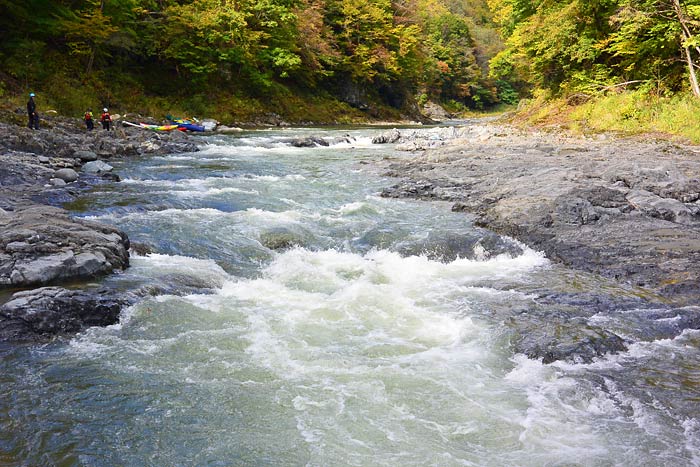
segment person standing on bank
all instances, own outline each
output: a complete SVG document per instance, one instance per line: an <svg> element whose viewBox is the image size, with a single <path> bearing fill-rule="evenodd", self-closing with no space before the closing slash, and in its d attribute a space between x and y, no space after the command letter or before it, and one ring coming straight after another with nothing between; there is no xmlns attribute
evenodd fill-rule
<svg viewBox="0 0 700 467"><path fill-rule="evenodd" d="M112 120L107 108L104 108L100 120L104 129L108 131L111 129L111 124Z"/></svg>
<svg viewBox="0 0 700 467"><path fill-rule="evenodd" d="M88 131L89 130L90 131L94 129L94 125L92 109L88 108L84 116L84 120Z"/></svg>
<svg viewBox="0 0 700 467"><path fill-rule="evenodd" d="M36 111L36 104L34 100L35 95L32 91L29 96L29 101L27 102L28 124L28 128L33 129L39 130L39 117Z"/></svg>

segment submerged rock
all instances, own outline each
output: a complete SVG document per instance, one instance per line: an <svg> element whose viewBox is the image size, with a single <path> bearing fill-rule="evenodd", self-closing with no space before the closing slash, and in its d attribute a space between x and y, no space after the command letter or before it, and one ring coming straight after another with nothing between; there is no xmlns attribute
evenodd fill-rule
<svg viewBox="0 0 700 467"><path fill-rule="evenodd" d="M330 145L330 143L324 139L319 137L309 136L311 137L300 138L296 138L291 141L290 144L295 147L305 148L310 147L316 147L321 146L326 147Z"/></svg>
<svg viewBox="0 0 700 467"><path fill-rule="evenodd" d="M566 321L543 319L525 321L519 317L511 320L509 326L515 329L514 349L516 353L522 353L531 358L539 360L546 364L556 361L563 360L579 363L590 363L594 358L627 350L624 340L613 332L588 324L584 319L578 318Z"/></svg>
<svg viewBox="0 0 700 467"><path fill-rule="evenodd" d="M304 246L309 244L309 234L304 232L294 230L284 227L276 228L261 232L260 237L260 243L267 248L271 250L278 251L284 250L298 246Z"/></svg>

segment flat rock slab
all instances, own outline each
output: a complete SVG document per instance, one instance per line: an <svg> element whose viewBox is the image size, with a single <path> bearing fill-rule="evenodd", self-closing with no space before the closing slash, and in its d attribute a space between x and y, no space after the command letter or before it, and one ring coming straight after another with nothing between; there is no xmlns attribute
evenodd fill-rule
<svg viewBox="0 0 700 467"><path fill-rule="evenodd" d="M22 287L58 283L78 279L91 278L126 268L128 264L129 241L127 235L113 227L77 218L71 218L65 210L53 207L40 205L28 205L3 214L0 219L0 287Z"/></svg>

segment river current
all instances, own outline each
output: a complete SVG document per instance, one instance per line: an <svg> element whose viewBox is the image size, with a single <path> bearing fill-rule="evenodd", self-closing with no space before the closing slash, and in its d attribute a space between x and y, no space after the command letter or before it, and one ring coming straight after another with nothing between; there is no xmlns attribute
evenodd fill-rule
<svg viewBox="0 0 700 467"><path fill-rule="evenodd" d="M700 466L700 403L700 332L689 330L672 339L632 342L628 351L586 363L556 362L547 365L512 351L512 331L503 324L535 306L532 299L544 291L631 294L627 289L556 266L538 252L475 227L467 214L451 212L447 203L381 198L379 192L396 181L382 175L375 162L387 157L410 157L387 145L371 145L376 129L325 130L283 129L204 138L201 152L113 162L123 182L99 186L74 205L75 214L119 226L136 243L148 244L157 253L132 256L130 269L105 281L125 291L150 290L111 327L90 329L75 337L42 345L0 346L0 465L66 466ZM322 136L332 143L329 147L297 148L289 144L291 137ZM467 256L458 246L461 238L473 239Z"/></svg>

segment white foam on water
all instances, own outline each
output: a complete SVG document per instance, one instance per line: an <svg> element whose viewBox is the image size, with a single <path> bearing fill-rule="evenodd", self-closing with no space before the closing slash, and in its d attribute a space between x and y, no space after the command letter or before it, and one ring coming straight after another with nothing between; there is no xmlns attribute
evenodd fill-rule
<svg viewBox="0 0 700 467"><path fill-rule="evenodd" d="M596 432L595 426L590 423L596 416L609 415L617 410L614 403L601 391L592 393L588 391L578 390L577 381L562 374L556 368L528 358L523 355L516 355L513 359L515 367L504 379L527 391L528 407L524 416L518 422L523 428L519 438L527 455L537 457L545 454L557 459L576 464L586 458L586 464L594 464L593 459L606 459L612 447L608 445L607 439Z"/></svg>
<svg viewBox="0 0 700 467"><path fill-rule="evenodd" d="M624 372L626 368L643 366L649 358L662 358L666 354L697 352L697 348L686 341L688 337L698 337L700 331L687 330L675 338L629 344L627 351L600 357L589 363L575 363L559 361L546 365L521 355L514 356L515 367L505 379L524 388L528 395L529 407L526 418L522 422L525 429L522 436L528 438L528 443L548 452L556 452L558 443L569 453L573 441L581 453L582 459L606 459L612 465L630 465L647 459L653 452L660 465L685 465L685 458L691 458L694 466L700 459L697 448L700 437L700 418L676 420L675 424L683 430L674 429L675 416L656 401L640 400L630 393L609 377L605 377L605 387L581 384L582 378L589 373L606 375L611 372ZM686 453L676 445L679 435L685 442ZM584 451L591 446L597 447L586 455Z"/></svg>
<svg viewBox="0 0 700 467"><path fill-rule="evenodd" d="M343 216L349 216L357 214L382 214L384 211L374 204L366 201L359 201L345 204L334 210L334 211Z"/></svg>
<svg viewBox="0 0 700 467"><path fill-rule="evenodd" d="M200 153L204 155L217 155L238 157L243 156L287 155L297 155L303 153L306 148L299 148L291 146L287 143L276 141L266 141L252 142L248 141L249 144L235 145L236 146L228 145L221 146L219 145L212 145L206 146L201 149Z"/></svg>

